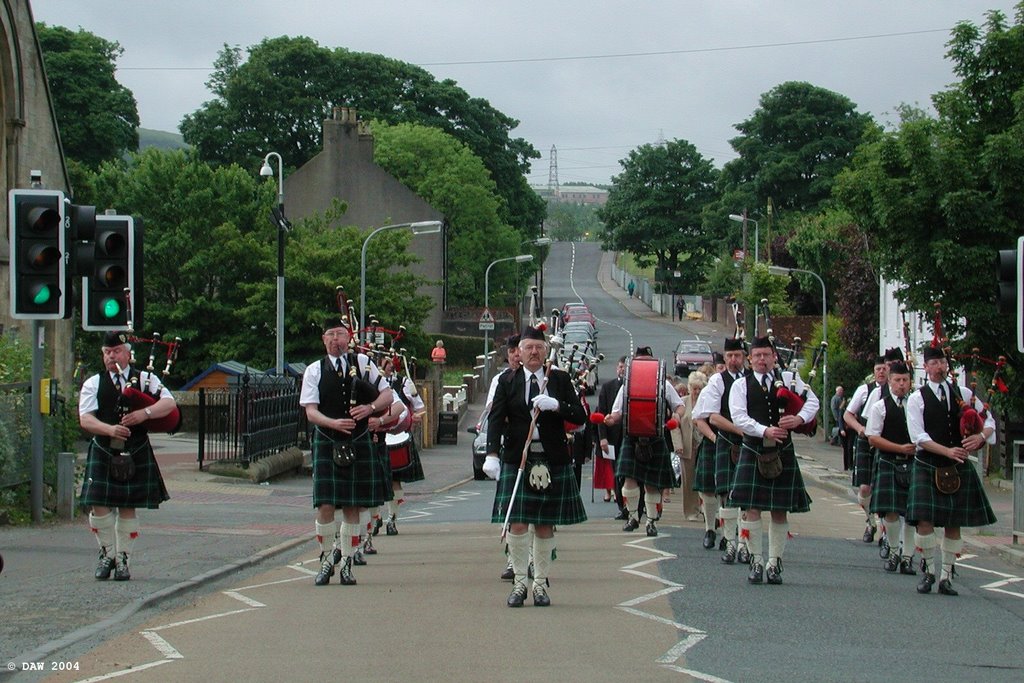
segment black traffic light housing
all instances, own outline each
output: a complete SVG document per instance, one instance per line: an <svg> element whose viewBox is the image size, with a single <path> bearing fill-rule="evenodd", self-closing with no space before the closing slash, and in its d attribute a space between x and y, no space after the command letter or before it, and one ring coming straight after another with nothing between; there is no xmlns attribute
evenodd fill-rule
<svg viewBox="0 0 1024 683"><path fill-rule="evenodd" d="M141 327L143 323L142 285L143 281L143 233L141 219L130 216L114 215L98 215L96 219L94 239L83 243L78 260L82 283L82 328L89 331L114 331Z"/></svg>
<svg viewBox="0 0 1024 683"><path fill-rule="evenodd" d="M64 194L59 191L35 189L12 189L9 193L10 257L9 269L10 277L11 316L16 319L59 319L69 317L72 309L70 293L66 243L67 239Z"/></svg>
<svg viewBox="0 0 1024 683"><path fill-rule="evenodd" d="M1024 236L1018 238L1016 249L1000 250L997 257L998 289L997 303L999 312L1003 314L1015 316L1015 327L1017 351L1024 354Z"/></svg>

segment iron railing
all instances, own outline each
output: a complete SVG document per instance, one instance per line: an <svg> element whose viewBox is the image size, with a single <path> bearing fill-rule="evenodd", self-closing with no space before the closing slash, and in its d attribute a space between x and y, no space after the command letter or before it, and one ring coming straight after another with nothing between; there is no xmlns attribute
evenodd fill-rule
<svg viewBox="0 0 1024 683"><path fill-rule="evenodd" d="M31 475L31 403L30 382L0 385L0 489L28 482ZM66 403L60 399L54 406L54 416L43 415L44 479L56 483L56 455L61 449L60 423L64 418Z"/></svg>

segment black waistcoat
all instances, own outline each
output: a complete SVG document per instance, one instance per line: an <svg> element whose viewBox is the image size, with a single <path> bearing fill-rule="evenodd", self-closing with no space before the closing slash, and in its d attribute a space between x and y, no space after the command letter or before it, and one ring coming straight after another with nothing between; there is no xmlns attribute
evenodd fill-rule
<svg viewBox="0 0 1024 683"><path fill-rule="evenodd" d="M769 389L766 393L752 371L745 379L747 391L747 412L749 416L760 424L772 426L778 426L779 415L773 382L771 375L767 375L769 383Z"/></svg>
<svg viewBox="0 0 1024 683"><path fill-rule="evenodd" d="M97 417L100 421L109 424L119 424L122 413L121 402L124 401L123 413L130 412L131 408L112 380L109 372L104 371L98 374L99 383L97 393L98 408ZM126 450L132 451L148 439L148 432L144 422L130 428L131 434L126 443ZM136 389L140 389L140 375L138 370L130 367L128 383ZM97 442L105 448L109 448L111 438L104 436L96 436Z"/></svg>
<svg viewBox="0 0 1024 683"><path fill-rule="evenodd" d="M731 422L731 412L728 403L728 398L732 384L736 381L728 371L724 371L719 374L721 374L724 386L724 390L720 404L719 414L723 417Z"/></svg>
<svg viewBox="0 0 1024 683"><path fill-rule="evenodd" d="M881 432L882 438L897 444L906 444L911 442L906 419L905 407L898 406L890 394L881 399L885 401L885 415Z"/></svg>
<svg viewBox="0 0 1024 683"><path fill-rule="evenodd" d="M336 370L326 355L321 361L321 378L318 386L319 392L319 412L330 418L338 418L349 417L350 406L371 403L380 393L372 384L361 378L352 375L351 368L358 368L357 357L350 353L346 359L349 371L343 375ZM357 422L350 436L359 436L367 430L368 417ZM345 434L331 434L338 438L345 438Z"/></svg>
<svg viewBox="0 0 1024 683"><path fill-rule="evenodd" d="M956 397L958 393L953 393L951 385L947 382L945 385L947 393L950 399L950 406L944 406L940 400L928 386L922 387L921 392L924 406L923 419L925 430L933 441L947 447L951 448L960 446L958 418L958 408L956 404Z"/></svg>

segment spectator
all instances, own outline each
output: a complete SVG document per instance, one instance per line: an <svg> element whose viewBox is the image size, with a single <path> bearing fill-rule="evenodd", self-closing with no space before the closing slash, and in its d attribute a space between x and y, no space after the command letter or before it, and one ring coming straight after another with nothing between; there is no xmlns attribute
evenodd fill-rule
<svg viewBox="0 0 1024 683"><path fill-rule="evenodd" d="M685 312L685 303L682 297L678 297L676 303L677 317L679 321L683 320Z"/></svg>
<svg viewBox="0 0 1024 683"><path fill-rule="evenodd" d="M627 287L628 294L630 298L632 298L635 290L635 284L633 280L630 280L630 281Z"/></svg>
<svg viewBox="0 0 1024 683"><path fill-rule="evenodd" d="M835 388L835 393L830 402L830 408L834 421L834 425L830 437L830 444L834 446L840 445L840 431L843 424L842 416L845 409L845 405L844 388L840 385Z"/></svg>
<svg viewBox="0 0 1024 683"><path fill-rule="evenodd" d="M443 364L446 360L446 351L444 348L444 342L441 340L437 340L434 348L431 352L431 359L433 363Z"/></svg>

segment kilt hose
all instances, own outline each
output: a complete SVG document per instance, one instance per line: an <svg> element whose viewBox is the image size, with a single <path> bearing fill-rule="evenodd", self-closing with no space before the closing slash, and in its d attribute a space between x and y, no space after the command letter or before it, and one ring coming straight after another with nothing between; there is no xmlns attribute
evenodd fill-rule
<svg viewBox="0 0 1024 683"><path fill-rule="evenodd" d="M871 485L874 478L874 471L877 465L876 449L870 447L867 437L857 436L855 441L854 466L852 480L852 486Z"/></svg>
<svg viewBox="0 0 1024 683"><path fill-rule="evenodd" d="M410 461L409 465L400 469L391 470L391 476L394 481L406 483L426 480L422 465L420 456L415 444L415 439L410 436L409 444L410 452ZM388 463L390 468L390 457Z"/></svg>
<svg viewBox="0 0 1024 683"><path fill-rule="evenodd" d="M335 464L333 458L333 442L318 429L314 433L312 450L313 462L313 508L326 504L336 507L374 507L384 503L384 487L390 488L390 477L386 478L380 456L367 433L351 441L357 457L351 465L340 467Z"/></svg>
<svg viewBox="0 0 1024 683"><path fill-rule="evenodd" d="M714 458L715 464L715 478L713 490L720 495L729 495L734 480L737 463L733 463L731 456L731 450L734 444L740 446L742 451L742 437L734 434L719 433L715 446Z"/></svg>
<svg viewBox="0 0 1024 683"><path fill-rule="evenodd" d="M906 514L910 483L913 476L913 456L897 456L891 453L880 453L876 464L875 475L872 485L872 495L869 512L881 515L894 512L902 516ZM906 485L901 485L898 479L903 479Z"/></svg>
<svg viewBox="0 0 1024 683"><path fill-rule="evenodd" d="M959 490L954 494L944 494L938 491L934 482L936 463L945 466L954 462L942 456L935 456L918 451L912 467L912 481L908 498L906 517L908 523L916 526L919 521L931 522L934 526L949 527L977 527L993 524L996 519L974 465L969 461L955 465L961 481Z"/></svg>
<svg viewBox="0 0 1024 683"><path fill-rule="evenodd" d="M515 499L512 503L512 512L509 518L509 523L518 523L562 526L585 522L587 517L576 481L574 470L571 464L554 465L547 461L551 476L550 486L544 491L538 491L529 486L529 473L532 462L528 460ZM518 472L518 464L502 463L492 511L492 523L504 523Z"/></svg>
<svg viewBox="0 0 1024 683"><path fill-rule="evenodd" d="M109 464L111 452L99 444L93 439L90 443L82 491L79 502L82 507L94 506L156 509L163 502L170 498L148 439L137 445L131 453L135 468L135 474L131 480L124 482L113 481L109 475Z"/></svg>
<svg viewBox="0 0 1024 683"><path fill-rule="evenodd" d="M774 479L767 479L760 474L757 467L755 448L744 442L741 451L727 505L733 507L763 511L808 512L811 500L807 493L796 458L791 439L778 447L782 465L782 473Z"/></svg>
<svg viewBox="0 0 1024 683"><path fill-rule="evenodd" d="M675 477L668 448L663 438L659 436L649 438L648 444L651 454L649 461L643 462L637 459L637 448L636 443L639 438L624 436L620 457L617 458L616 477L631 478L649 486L662 489L673 488L675 484Z"/></svg>
<svg viewBox="0 0 1024 683"><path fill-rule="evenodd" d="M703 439L698 450L695 466L695 473L693 486L693 490L701 492L715 492L715 451L716 445L708 439Z"/></svg>

